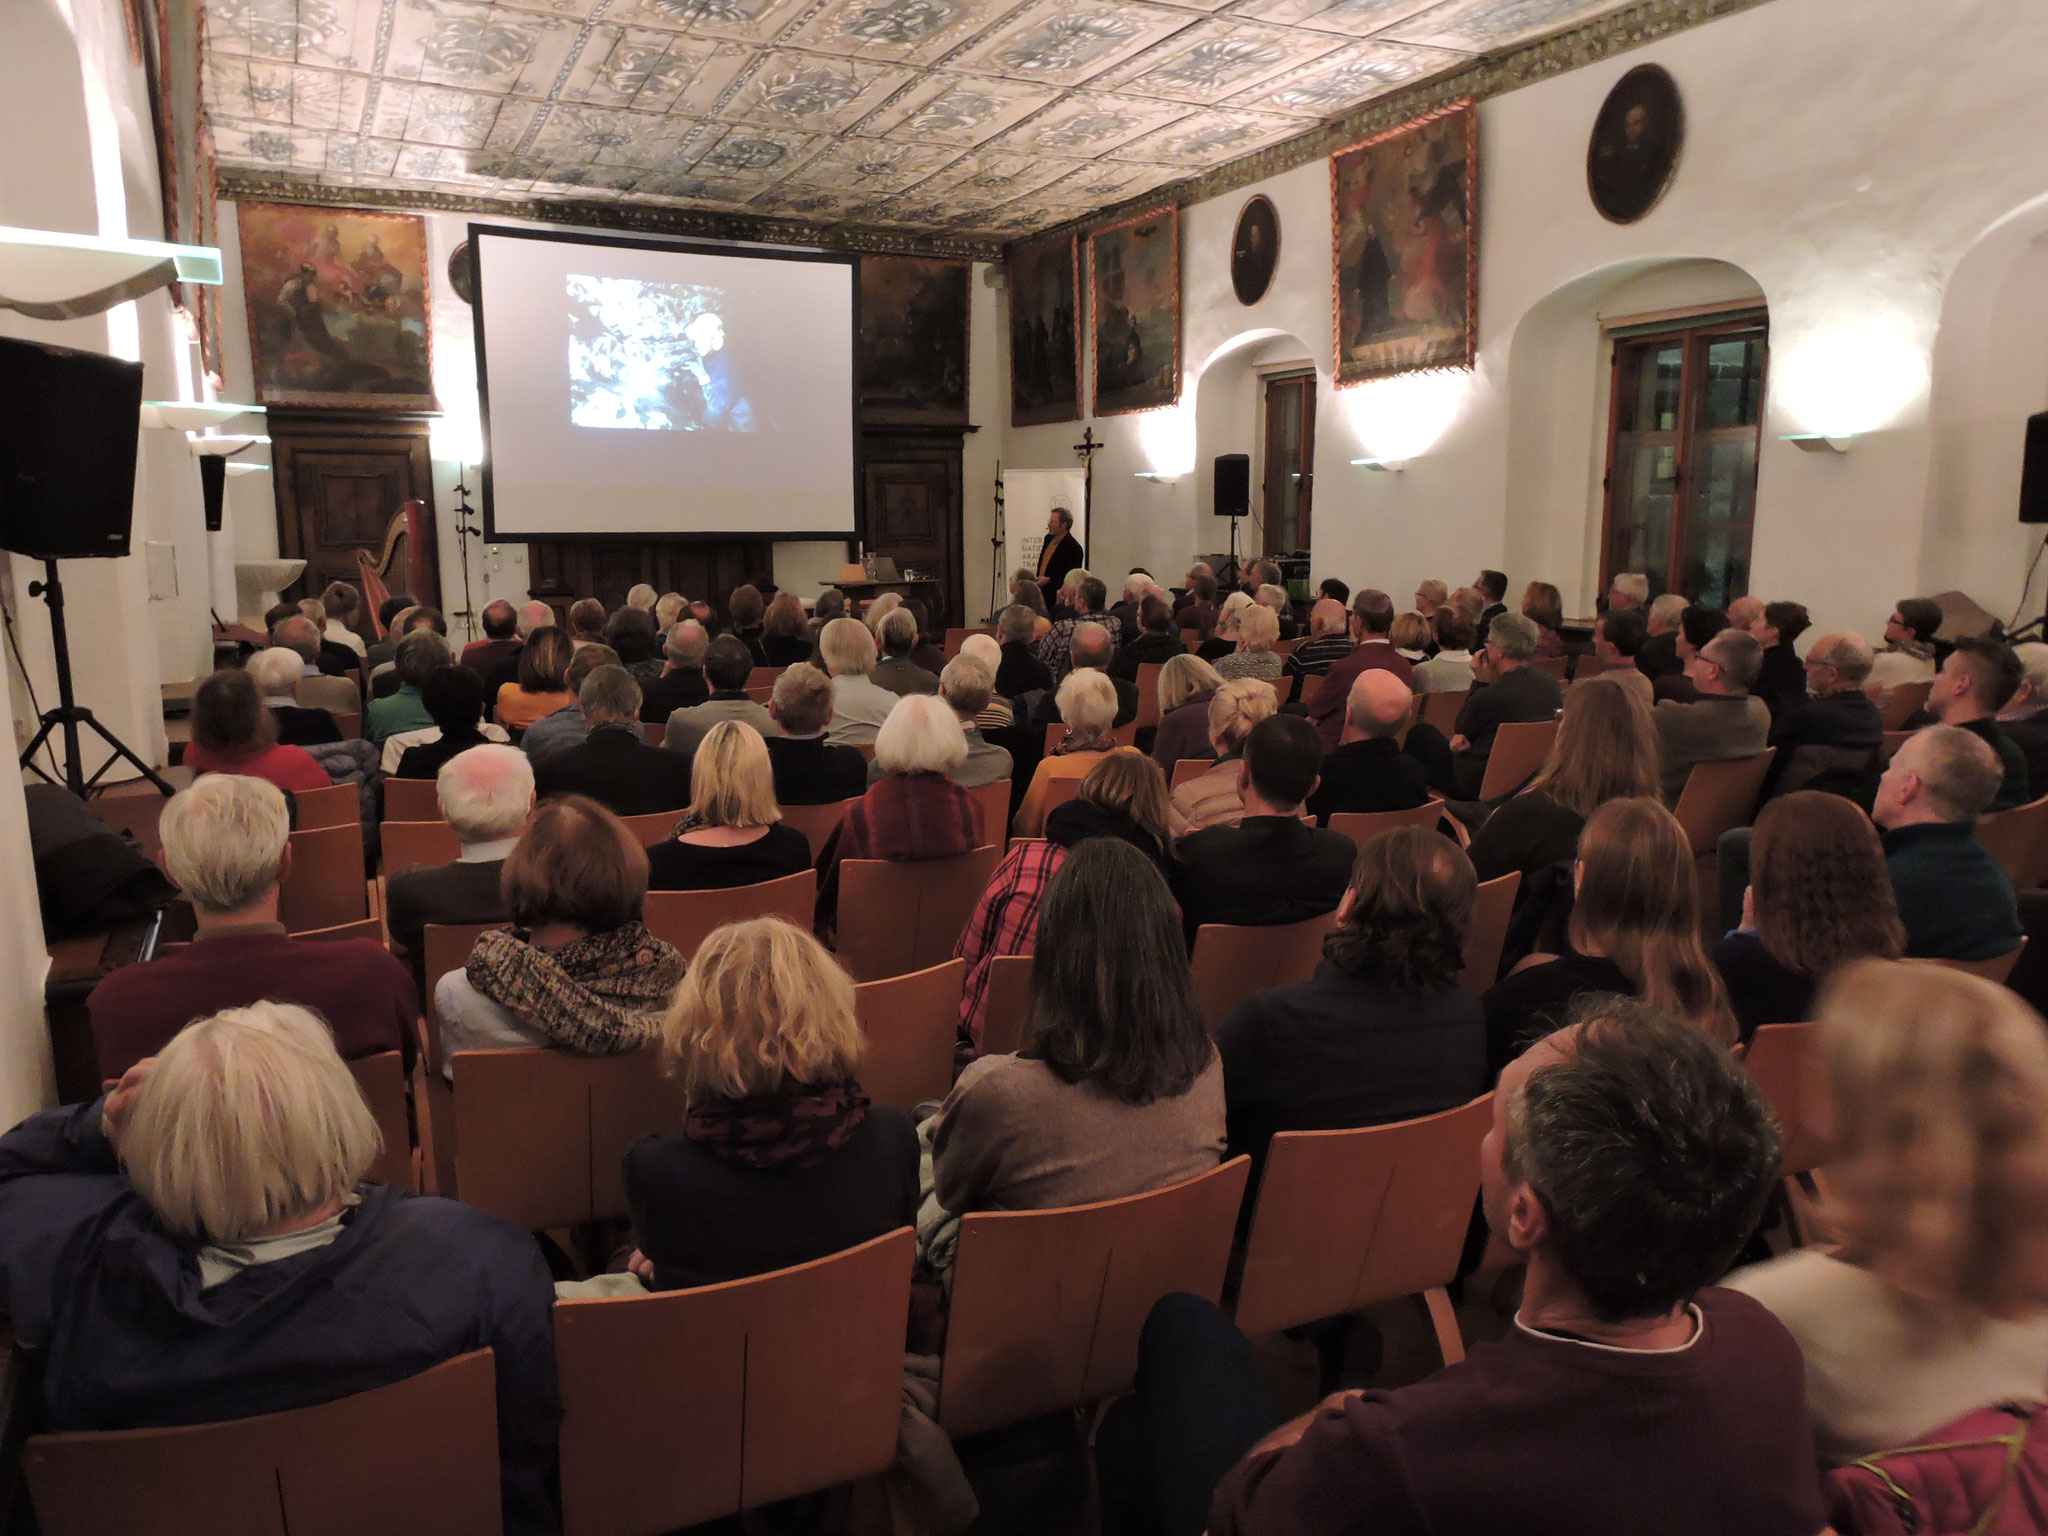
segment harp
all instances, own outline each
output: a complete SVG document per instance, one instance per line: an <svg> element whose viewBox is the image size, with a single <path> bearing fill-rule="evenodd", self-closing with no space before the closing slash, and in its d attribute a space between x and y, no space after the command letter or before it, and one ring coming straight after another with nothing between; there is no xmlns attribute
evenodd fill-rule
<svg viewBox="0 0 2048 1536"><path fill-rule="evenodd" d="M427 535L424 501L412 500L404 502L387 527L380 552L374 559L367 549L357 549L356 559L369 622L376 640L386 638L379 612L391 594L386 579L402 555L403 563L398 567L402 590L422 602L428 601L425 542Z"/></svg>

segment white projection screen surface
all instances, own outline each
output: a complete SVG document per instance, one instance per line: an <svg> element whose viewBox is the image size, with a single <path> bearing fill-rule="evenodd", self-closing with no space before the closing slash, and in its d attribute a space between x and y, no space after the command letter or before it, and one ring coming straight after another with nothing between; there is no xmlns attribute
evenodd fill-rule
<svg viewBox="0 0 2048 1536"><path fill-rule="evenodd" d="M485 429L484 511L487 536L838 536L855 532L854 268L849 258L682 245L471 225L479 386Z"/></svg>

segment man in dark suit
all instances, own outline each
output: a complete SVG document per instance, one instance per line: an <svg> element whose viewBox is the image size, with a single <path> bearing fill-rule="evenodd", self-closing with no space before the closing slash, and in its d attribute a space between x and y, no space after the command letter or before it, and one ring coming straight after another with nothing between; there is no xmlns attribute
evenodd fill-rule
<svg viewBox="0 0 2048 1536"><path fill-rule="evenodd" d="M245 667L277 724L279 744L301 746L338 742L343 738L333 717L327 710L302 707L296 702L296 690L304 665L299 653L286 647L271 647L250 657Z"/></svg>
<svg viewBox="0 0 2048 1536"><path fill-rule="evenodd" d="M541 799L569 793L586 795L622 817L684 809L691 796L692 756L647 744L640 724L641 689L624 666L609 664L597 667L583 681L577 699L589 731L583 743L551 755L538 768L535 790Z"/></svg>
<svg viewBox="0 0 2048 1536"><path fill-rule="evenodd" d="M918 644L918 626L915 616L905 607L897 607L881 618L876 636L882 656L868 674L870 682L899 696L935 694L938 690L938 677L911 658Z"/></svg>
<svg viewBox="0 0 2048 1536"><path fill-rule="evenodd" d="M1480 640L1483 644L1493 619L1507 612L1504 601L1508 585L1505 573L1488 569L1480 572L1474 585L1487 601L1479 617L1477 628Z"/></svg>
<svg viewBox="0 0 2048 1536"><path fill-rule="evenodd" d="M675 711L694 707L708 700L710 687L702 669L710 642L705 626L693 619L685 619L671 630L664 647L665 668L653 683L644 683L640 719L648 723L665 723Z"/></svg>
<svg viewBox="0 0 2048 1536"><path fill-rule="evenodd" d="M1259 722L1247 737L1239 776L1245 816L1237 826L1216 826L1188 834L1176 845L1181 864L1172 882L1191 948L1203 923L1261 926L1288 925L1336 909L1348 884L1356 850L1347 836L1306 826L1299 818L1305 802L1317 787L1323 752L1317 729L1301 716L1277 714Z"/></svg>
<svg viewBox="0 0 2048 1536"><path fill-rule="evenodd" d="M831 804L865 794L869 763L857 747L828 745L824 735L831 716L833 696L831 679L824 671L804 663L786 667L775 684L769 707L782 733L766 738L777 802L786 805Z"/></svg>
<svg viewBox="0 0 2048 1536"><path fill-rule="evenodd" d="M1062 506L1055 506L1050 513L1037 573L1038 583L1050 608L1068 573L1085 564L1085 552L1081 543L1072 532L1074 521L1072 511Z"/></svg>
<svg viewBox="0 0 2048 1536"><path fill-rule="evenodd" d="M1457 717L1449 744L1448 783L1439 764L1437 788L1462 800L1477 799L1498 729L1503 724L1554 720L1563 702L1557 678L1531 665L1538 638L1536 624L1520 614L1503 614L1493 622L1485 648L1474 657L1475 686ZM1429 728L1420 724L1409 733L1412 747L1417 733Z"/></svg>
<svg viewBox="0 0 2048 1536"><path fill-rule="evenodd" d="M468 643L461 652L459 664L475 673L480 681L486 679L500 662L509 659L515 663L524 645L517 632L518 613L508 601L497 599L487 604L481 615L485 639Z"/></svg>
<svg viewBox="0 0 2048 1536"><path fill-rule="evenodd" d="M1429 776L1425 764L1401 751L1400 737L1415 697L1390 671L1371 668L1358 676L1349 697L1340 747L1323 757L1318 788L1308 797L1307 808L1326 827L1330 813L1403 810L1419 806L1428 798Z"/></svg>
<svg viewBox="0 0 2048 1536"><path fill-rule="evenodd" d="M1849 795L1867 807L1881 768L1882 712L1863 690L1874 660L1872 648L1856 634L1824 634L1814 641L1805 659L1803 677L1809 697L1775 721L1768 742L1778 749L1765 779L1761 798L1802 788L1818 788Z"/></svg>
<svg viewBox="0 0 2048 1536"><path fill-rule="evenodd" d="M535 800L533 771L524 753L508 745L486 744L454 756L440 770L437 781L442 814L462 845L455 863L433 868L416 865L392 873L387 884L387 916L394 949L411 957L417 979L425 925L494 923L507 920L500 893L502 863L518 841Z"/></svg>
<svg viewBox="0 0 2048 1536"><path fill-rule="evenodd" d="M1385 592L1364 588L1353 597L1348 633L1355 646L1349 653L1330 661L1322 678L1307 699L1307 716L1319 727L1326 750L1333 750L1341 740L1344 713L1353 683L1363 671L1380 668L1391 672L1405 685L1412 685L1413 665L1394 648L1389 637L1394 618L1394 606Z"/></svg>

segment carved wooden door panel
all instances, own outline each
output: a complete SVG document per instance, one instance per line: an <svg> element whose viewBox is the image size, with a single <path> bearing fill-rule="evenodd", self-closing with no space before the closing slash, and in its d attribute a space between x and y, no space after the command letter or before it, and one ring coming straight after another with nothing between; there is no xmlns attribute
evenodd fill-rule
<svg viewBox="0 0 2048 1536"><path fill-rule="evenodd" d="M961 623L963 611L961 586L962 428L923 431L868 429L864 435L865 540L868 552L892 557L900 568L915 568L937 581L944 596L947 622Z"/></svg>
<svg viewBox="0 0 2048 1536"><path fill-rule="evenodd" d="M281 555L308 560L306 574L286 595L293 598L317 596L331 580L358 581L356 551L379 555L390 522L405 501L418 498L428 506L425 562L429 591L409 594L432 606L442 607L436 543L432 535L433 492L426 420L336 418L335 413L271 411L269 419ZM386 581L395 596L410 584L397 563ZM370 614L359 627L368 637Z"/></svg>

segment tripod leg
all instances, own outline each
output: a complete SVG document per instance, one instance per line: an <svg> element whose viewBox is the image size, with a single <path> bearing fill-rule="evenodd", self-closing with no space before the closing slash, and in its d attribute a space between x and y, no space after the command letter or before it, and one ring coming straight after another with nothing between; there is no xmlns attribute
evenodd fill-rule
<svg viewBox="0 0 2048 1536"><path fill-rule="evenodd" d="M79 708L76 712L80 723L90 728L117 755L93 775L93 783L117 760L125 760L133 766L166 797L175 794L175 788L110 731L98 722L89 709Z"/></svg>

